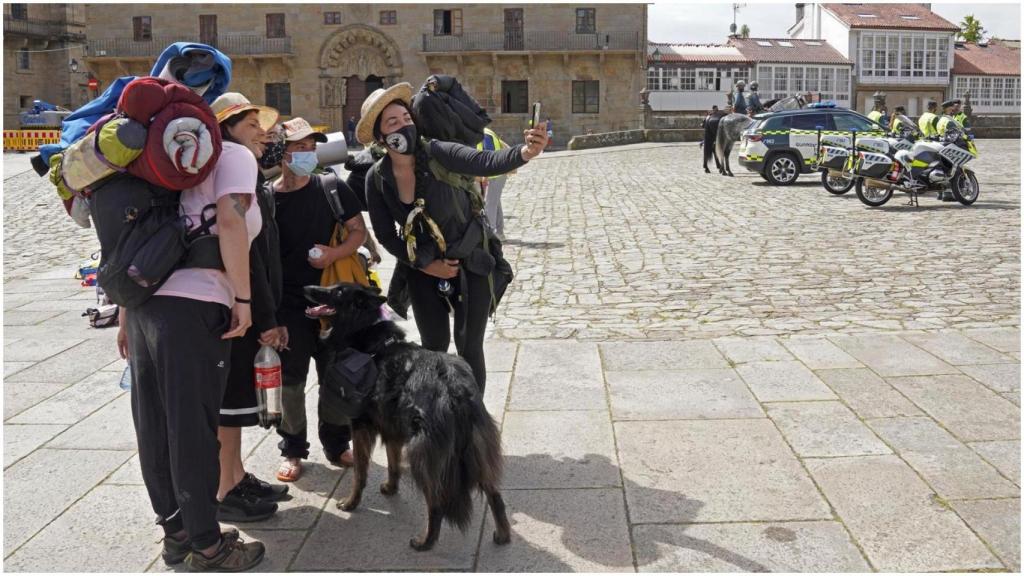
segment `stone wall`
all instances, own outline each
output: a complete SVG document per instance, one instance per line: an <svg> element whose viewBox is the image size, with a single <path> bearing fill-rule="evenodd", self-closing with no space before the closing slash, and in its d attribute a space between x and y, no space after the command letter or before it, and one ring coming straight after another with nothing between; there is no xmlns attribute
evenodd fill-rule
<svg viewBox="0 0 1024 576"><path fill-rule="evenodd" d="M640 128L639 93L646 81L646 6L642 4L552 5L522 4L525 34L552 32L553 46L561 46L559 38L575 30L575 7L595 8L597 31L639 35L638 50L534 50L526 43L523 51L465 51L426 52L423 35L433 40L434 9L462 10L463 38L452 37L453 46L484 36L503 34L504 4L433 5L429 4L279 4L267 5L197 4L184 7L171 4L88 4L88 39L132 40L132 16L151 16L154 41L164 42L169 37L198 37L199 15L218 15L218 35L247 34L259 39L266 35L266 13L284 13L292 54L288 56L235 56L232 89L262 103L267 82L290 82L292 114L339 130L343 122L341 110L345 103L327 93L345 95L345 79L355 75L364 81L368 75L383 77L386 84L407 81L417 89L430 73L454 74L494 118L494 129L509 142L520 142L529 117L527 113L502 113L502 80L528 81L528 101L542 101L542 116L553 120L554 146L564 146L573 135ZM118 75L148 73L153 58L119 59L91 58L88 64L101 81L103 90ZM600 93L599 113L590 114L572 113L572 81L598 80ZM395 10L398 23L382 25L379 17L382 10ZM341 24L324 24L324 12L340 12Z"/></svg>
<svg viewBox="0 0 1024 576"><path fill-rule="evenodd" d="M1021 134L1021 115L1006 115L976 116L971 118L970 122L976 138L982 138L1019 139Z"/></svg>
<svg viewBox="0 0 1024 576"><path fill-rule="evenodd" d="M580 150L649 142L697 142L701 140L703 135L703 130L699 128L689 128L687 129L658 129L630 130L579 136L573 137L568 144L568 150Z"/></svg>

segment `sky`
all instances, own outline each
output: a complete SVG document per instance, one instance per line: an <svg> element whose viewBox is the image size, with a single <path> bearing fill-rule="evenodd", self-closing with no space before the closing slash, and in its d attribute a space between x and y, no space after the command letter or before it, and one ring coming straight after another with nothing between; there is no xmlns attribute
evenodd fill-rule
<svg viewBox="0 0 1024 576"><path fill-rule="evenodd" d="M690 3L658 1L648 6L648 37L651 41L677 43L721 43L726 41L733 18L732 3ZM1011 4L977 3L932 3L932 10L947 20L958 25L965 15L972 14L979 20L987 31L986 35L1012 39L1021 39L1021 5L1015 2ZM737 12L736 21L738 28L745 24L749 25L751 37L787 37L786 30L795 23L795 3L781 3L749 2Z"/></svg>

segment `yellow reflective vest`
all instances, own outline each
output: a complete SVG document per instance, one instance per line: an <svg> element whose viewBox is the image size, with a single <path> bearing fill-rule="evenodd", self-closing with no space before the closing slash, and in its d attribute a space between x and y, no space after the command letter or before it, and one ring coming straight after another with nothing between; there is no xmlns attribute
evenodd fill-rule
<svg viewBox="0 0 1024 576"><path fill-rule="evenodd" d="M484 139L476 145L478 150L498 151L508 147L508 144L503 141L496 133L489 128L484 127ZM487 179L492 179L504 177L505 173L500 175L491 176Z"/></svg>
<svg viewBox="0 0 1024 576"><path fill-rule="evenodd" d="M948 115L942 115L939 119L936 126L936 133L941 136L945 134L947 129L950 122L955 122L954 118Z"/></svg>
<svg viewBox="0 0 1024 576"><path fill-rule="evenodd" d="M874 122L879 123L883 115L881 111L874 110L868 114L867 117Z"/></svg>
<svg viewBox="0 0 1024 576"><path fill-rule="evenodd" d="M936 131L933 125L937 117L934 113L926 112L921 115L918 121L919 128L924 136L932 136L936 134Z"/></svg>
<svg viewBox="0 0 1024 576"><path fill-rule="evenodd" d="M954 116L954 119L962 126L966 127L968 124L968 118L965 112L960 112Z"/></svg>

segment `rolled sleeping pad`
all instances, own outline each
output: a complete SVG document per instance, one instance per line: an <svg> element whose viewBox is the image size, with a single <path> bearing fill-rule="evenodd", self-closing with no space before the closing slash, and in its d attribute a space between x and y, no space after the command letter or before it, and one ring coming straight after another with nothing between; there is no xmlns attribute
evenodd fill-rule
<svg viewBox="0 0 1024 576"><path fill-rule="evenodd" d="M343 166L349 157L349 152L347 148L347 143L343 132L333 132L326 134L328 141L322 144L318 143L316 147L316 151L318 162L318 166L322 168L334 168L336 171ZM263 169L262 172L265 177L269 179L275 178L281 174L281 167L275 167L268 169Z"/></svg>

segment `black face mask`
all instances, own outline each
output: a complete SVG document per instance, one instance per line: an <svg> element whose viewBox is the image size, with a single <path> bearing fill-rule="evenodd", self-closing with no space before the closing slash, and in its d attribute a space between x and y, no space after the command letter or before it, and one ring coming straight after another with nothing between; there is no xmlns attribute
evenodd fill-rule
<svg viewBox="0 0 1024 576"><path fill-rule="evenodd" d="M390 149L404 155L410 155L414 154L417 140L417 134L415 125L408 125L399 130L384 136L384 144Z"/></svg>
<svg viewBox="0 0 1024 576"><path fill-rule="evenodd" d="M262 156L259 161L260 167L264 169L268 169L280 165L283 159L286 145L284 141L275 141L266 145Z"/></svg>

